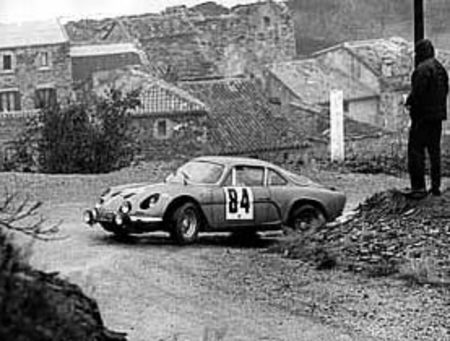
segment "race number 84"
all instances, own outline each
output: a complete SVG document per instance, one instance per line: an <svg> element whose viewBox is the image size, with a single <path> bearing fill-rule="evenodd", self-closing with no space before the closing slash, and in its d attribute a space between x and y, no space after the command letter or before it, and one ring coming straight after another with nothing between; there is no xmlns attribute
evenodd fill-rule
<svg viewBox="0 0 450 341"><path fill-rule="evenodd" d="M246 187L228 187L224 188L226 200L225 202L226 220L252 220L254 217L253 194L250 188Z"/></svg>

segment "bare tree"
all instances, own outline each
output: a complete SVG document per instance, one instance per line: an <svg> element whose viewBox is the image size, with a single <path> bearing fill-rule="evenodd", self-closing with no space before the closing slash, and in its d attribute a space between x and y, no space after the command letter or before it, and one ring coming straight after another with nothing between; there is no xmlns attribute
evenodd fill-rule
<svg viewBox="0 0 450 341"><path fill-rule="evenodd" d="M60 223L48 225L45 224L45 218L39 214L39 209L42 205L42 203L38 201L32 201L28 196L21 200L17 193L11 193L6 189L0 206L0 229L11 231L19 232L26 235L31 236L36 239L45 241L56 239L55 235L59 230Z"/></svg>

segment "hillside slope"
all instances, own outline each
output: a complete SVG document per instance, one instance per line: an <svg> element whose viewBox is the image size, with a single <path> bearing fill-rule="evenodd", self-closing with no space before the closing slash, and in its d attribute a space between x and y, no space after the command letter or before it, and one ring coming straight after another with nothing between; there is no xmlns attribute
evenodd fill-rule
<svg viewBox="0 0 450 341"><path fill-rule="evenodd" d="M313 2L306 0L291 0L290 5L294 13L293 17L295 22L297 45L297 52L302 56L318 49L323 48L348 40L354 40L396 36L400 36L407 39L413 40L413 1L407 0L317 0ZM426 36L432 39L439 48L450 49L450 29L446 24L446 15L450 10L450 2L443 0L427 0L426 5Z"/></svg>

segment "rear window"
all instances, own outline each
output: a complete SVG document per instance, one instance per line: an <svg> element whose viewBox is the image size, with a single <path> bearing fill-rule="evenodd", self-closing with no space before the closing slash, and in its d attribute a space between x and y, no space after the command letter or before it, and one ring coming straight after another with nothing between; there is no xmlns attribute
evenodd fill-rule
<svg viewBox="0 0 450 341"><path fill-rule="evenodd" d="M271 186L284 186L288 183L287 182L281 175L276 172L272 170L269 170L268 175L268 185Z"/></svg>

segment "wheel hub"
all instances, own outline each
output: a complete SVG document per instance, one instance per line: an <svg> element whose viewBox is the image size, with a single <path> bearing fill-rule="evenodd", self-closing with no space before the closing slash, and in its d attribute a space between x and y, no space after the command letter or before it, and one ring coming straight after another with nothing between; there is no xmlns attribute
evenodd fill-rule
<svg viewBox="0 0 450 341"><path fill-rule="evenodd" d="M197 228L197 223L198 225L197 219L194 213L190 210L189 210L185 212L183 217L181 223L183 234L185 237L189 238L193 236Z"/></svg>

